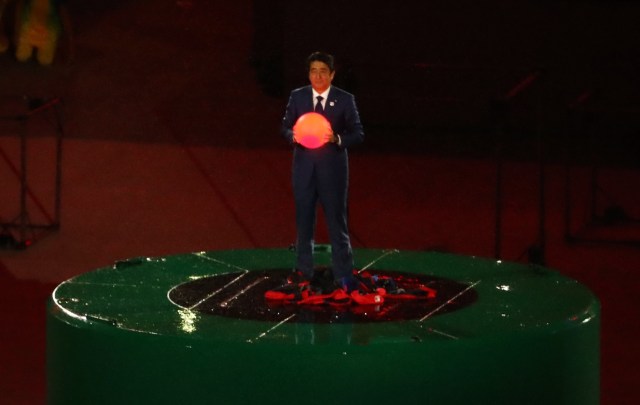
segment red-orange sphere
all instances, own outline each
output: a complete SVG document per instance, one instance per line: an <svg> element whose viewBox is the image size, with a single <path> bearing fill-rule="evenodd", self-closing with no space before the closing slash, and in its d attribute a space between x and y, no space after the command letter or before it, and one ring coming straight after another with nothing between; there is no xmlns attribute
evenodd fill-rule
<svg viewBox="0 0 640 405"><path fill-rule="evenodd" d="M293 128L297 142L308 148L314 149L321 146L327 142L325 138L326 135L331 133L331 126L328 120L323 115L314 112L310 112L299 117Z"/></svg>

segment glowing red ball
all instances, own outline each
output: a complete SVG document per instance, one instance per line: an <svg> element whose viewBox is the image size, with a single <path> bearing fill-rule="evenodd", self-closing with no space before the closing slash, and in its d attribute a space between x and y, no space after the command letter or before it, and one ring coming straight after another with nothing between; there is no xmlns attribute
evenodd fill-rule
<svg viewBox="0 0 640 405"><path fill-rule="evenodd" d="M326 135L331 133L331 126L328 120L323 115L314 112L310 112L299 117L293 128L297 142L308 148L314 149L324 145L327 141L325 138Z"/></svg>

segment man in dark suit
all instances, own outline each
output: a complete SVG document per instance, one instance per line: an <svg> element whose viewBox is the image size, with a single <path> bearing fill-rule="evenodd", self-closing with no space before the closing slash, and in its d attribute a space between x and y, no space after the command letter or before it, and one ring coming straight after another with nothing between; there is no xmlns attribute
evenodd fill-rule
<svg viewBox="0 0 640 405"><path fill-rule="evenodd" d="M347 148L363 141L364 137L363 129L353 95L336 87L331 85L335 73L333 56L316 51L307 58L310 85L292 90L282 123L281 135L294 146L292 176L296 210L296 227L297 231L296 250L297 254L296 269L303 279L311 281L314 275L313 260L313 251L316 216L316 207L318 200L324 211L332 248L332 271L336 285L350 291L357 287L353 274L353 256L347 224L348 164ZM326 144L316 149L308 149L297 142L293 128L299 116L314 111L323 114L331 124L331 129L325 136Z"/></svg>

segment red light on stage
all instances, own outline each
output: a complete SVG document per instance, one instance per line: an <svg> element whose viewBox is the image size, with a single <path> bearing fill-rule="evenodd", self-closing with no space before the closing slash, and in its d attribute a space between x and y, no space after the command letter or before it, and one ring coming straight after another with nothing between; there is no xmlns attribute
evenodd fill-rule
<svg viewBox="0 0 640 405"><path fill-rule="evenodd" d="M325 135L332 133L330 122L322 115L314 112L310 112L299 117L293 128L297 142L308 148L314 149L319 147L326 143Z"/></svg>

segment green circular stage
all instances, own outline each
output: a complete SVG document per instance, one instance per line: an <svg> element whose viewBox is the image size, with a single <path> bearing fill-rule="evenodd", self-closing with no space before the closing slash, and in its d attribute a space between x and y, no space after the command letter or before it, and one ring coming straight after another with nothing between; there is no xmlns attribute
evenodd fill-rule
<svg viewBox="0 0 640 405"><path fill-rule="evenodd" d="M57 287L49 302L47 318L47 356L48 404L105 403L214 403L233 404L255 402L269 404L294 403L398 403L407 402L497 404L599 404L599 345L600 307L597 299L586 287L547 268L438 253L364 249L354 251L358 268L369 272L413 277L431 285L437 293L434 299L418 302L386 302L380 306L320 307L303 308L293 305L274 305L264 300L264 292L278 283L294 261L294 252L283 249L202 252L155 258L136 258L72 278ZM329 266L331 253L326 248L315 252L317 266Z"/></svg>

